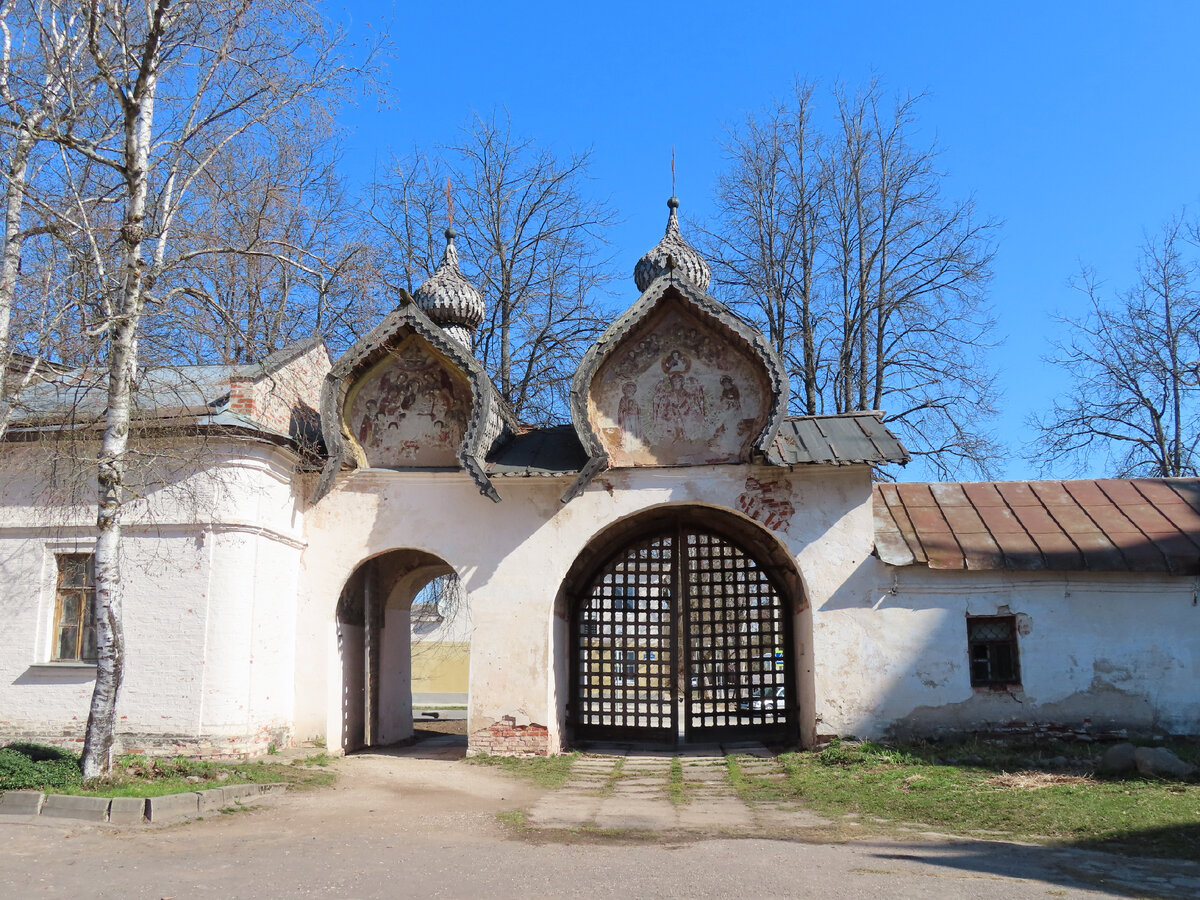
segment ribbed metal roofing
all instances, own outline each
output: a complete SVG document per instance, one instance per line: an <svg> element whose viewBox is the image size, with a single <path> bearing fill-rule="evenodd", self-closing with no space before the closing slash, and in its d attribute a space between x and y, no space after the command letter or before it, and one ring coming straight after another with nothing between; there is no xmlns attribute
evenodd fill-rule
<svg viewBox="0 0 1200 900"><path fill-rule="evenodd" d="M1200 574L1200 479L1135 479L1026 482L905 484L876 484L874 498L876 554L885 562L897 566L922 565L937 569L1161 572L1179 575Z"/></svg>
<svg viewBox="0 0 1200 900"><path fill-rule="evenodd" d="M770 454L771 461L783 465L812 464L832 465L907 463L911 457L898 439L882 422L879 412L851 412L843 414L787 418L782 422Z"/></svg>

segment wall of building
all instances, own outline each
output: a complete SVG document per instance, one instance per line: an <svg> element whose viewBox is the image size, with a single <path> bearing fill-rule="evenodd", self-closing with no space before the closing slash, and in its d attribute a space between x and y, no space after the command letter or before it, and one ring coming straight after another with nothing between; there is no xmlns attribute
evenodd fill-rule
<svg viewBox="0 0 1200 900"><path fill-rule="evenodd" d="M1200 608L1196 607L1196 578L1124 573L989 572L934 571L921 567L896 568L873 562L869 593L841 591L825 609L815 608L820 731L869 737L893 735L928 735L954 731L1062 726L1099 732L1124 728L1140 732L1200 733ZM973 688L969 682L966 616L1014 615L1017 619L1021 683L1019 689Z"/></svg>
<svg viewBox="0 0 1200 900"><path fill-rule="evenodd" d="M292 455L268 445L203 445L190 448L176 440L169 459L135 477L158 486L128 505L123 534L124 621L126 632L126 671L118 706L118 751L218 755L263 752L269 744L290 739L293 699L295 581L301 547L300 524L291 486ZM94 665L51 662L55 607L56 553L91 552L94 546L94 509L78 499L87 495L86 469L81 467L75 503L62 495L61 460L39 445L8 445L0 467L0 645L0 739L19 737L62 743L81 742L94 680Z"/></svg>
<svg viewBox="0 0 1200 900"><path fill-rule="evenodd" d="M409 547L438 556L458 572L468 597L474 629L471 646L469 728L473 750L551 752L563 748L565 713L566 610L554 608L562 582L576 557L607 527L651 508L676 504L715 506L764 524L762 530L796 557L810 604L825 604L847 576L867 563L871 548L870 482L866 468L780 470L749 465L609 471L569 505L559 501L569 479L496 479L503 503L491 503L462 474L363 470L341 476L334 491L305 514L308 548L304 554L298 617L298 659L325 657L325 666L297 667L297 732L335 737L341 733L342 667L334 634L334 613L341 588L360 562L390 550ZM802 647L804 659L813 659L811 648Z"/></svg>

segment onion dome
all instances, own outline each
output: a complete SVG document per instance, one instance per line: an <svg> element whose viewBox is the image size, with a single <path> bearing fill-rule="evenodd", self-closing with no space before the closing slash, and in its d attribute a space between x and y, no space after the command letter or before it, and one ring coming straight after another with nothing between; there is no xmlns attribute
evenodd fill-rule
<svg viewBox="0 0 1200 900"><path fill-rule="evenodd" d="M703 292L707 291L711 277L710 267L700 255L681 235L677 212L679 201L675 196L666 201L670 211L664 237L657 245L640 258L634 270L635 283L640 291L645 291L653 280L671 270L688 280Z"/></svg>
<svg viewBox="0 0 1200 900"><path fill-rule="evenodd" d="M412 295L416 305L451 337L467 349L471 350L473 333L483 320L485 313L484 298L480 291L472 285L460 270L457 253L453 242L457 232L451 227L444 231L447 243L443 257L435 271Z"/></svg>

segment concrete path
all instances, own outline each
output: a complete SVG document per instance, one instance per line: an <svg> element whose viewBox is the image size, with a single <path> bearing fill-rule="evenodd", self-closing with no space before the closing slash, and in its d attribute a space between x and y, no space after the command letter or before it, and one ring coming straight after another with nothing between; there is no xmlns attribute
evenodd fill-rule
<svg viewBox="0 0 1200 900"><path fill-rule="evenodd" d="M560 809L546 803L551 794L486 767L462 763L462 737L444 736L396 752L360 754L337 762L340 779L334 788L272 796L257 810L209 817L182 825L129 828L43 822L0 822L0 898L172 900L301 897L342 898L610 898L614 896L677 898L818 898L822 900L952 898L956 900L1096 900L1117 897L1197 898L1200 894L1200 865L1167 860L1139 860L1086 851L915 834L906 839L821 840L723 836L712 820L701 830L688 830L661 788L664 770L670 784L670 758L625 756L621 768L630 767L628 796L646 816L674 823L672 833L626 829L618 834L583 828L513 828L503 823L521 811ZM740 823L762 811L737 812L703 756L681 758L684 790L714 813ZM619 756L583 760L578 786L593 788L610 780ZM578 802L595 804L598 817L608 794L590 798L586 789Z"/></svg>
<svg viewBox="0 0 1200 900"><path fill-rule="evenodd" d="M729 782L725 753L746 754L738 765L747 774L782 777L782 772L771 753L763 745L741 745L675 754L630 754L630 748L615 747L602 754L584 754L574 764L569 782L561 789L547 794L528 813L527 822L533 828L585 828L666 832L689 831L726 835L775 833L787 834L798 828L810 828L830 823L806 810L795 808L755 808L745 804Z"/></svg>

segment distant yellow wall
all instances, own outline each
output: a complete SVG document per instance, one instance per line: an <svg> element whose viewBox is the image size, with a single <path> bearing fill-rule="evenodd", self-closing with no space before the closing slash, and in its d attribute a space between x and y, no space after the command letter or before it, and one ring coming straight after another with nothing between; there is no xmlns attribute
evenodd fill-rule
<svg viewBox="0 0 1200 900"><path fill-rule="evenodd" d="M469 660L470 642L440 641L432 643L415 641L412 645L412 691L418 693L468 692Z"/></svg>

